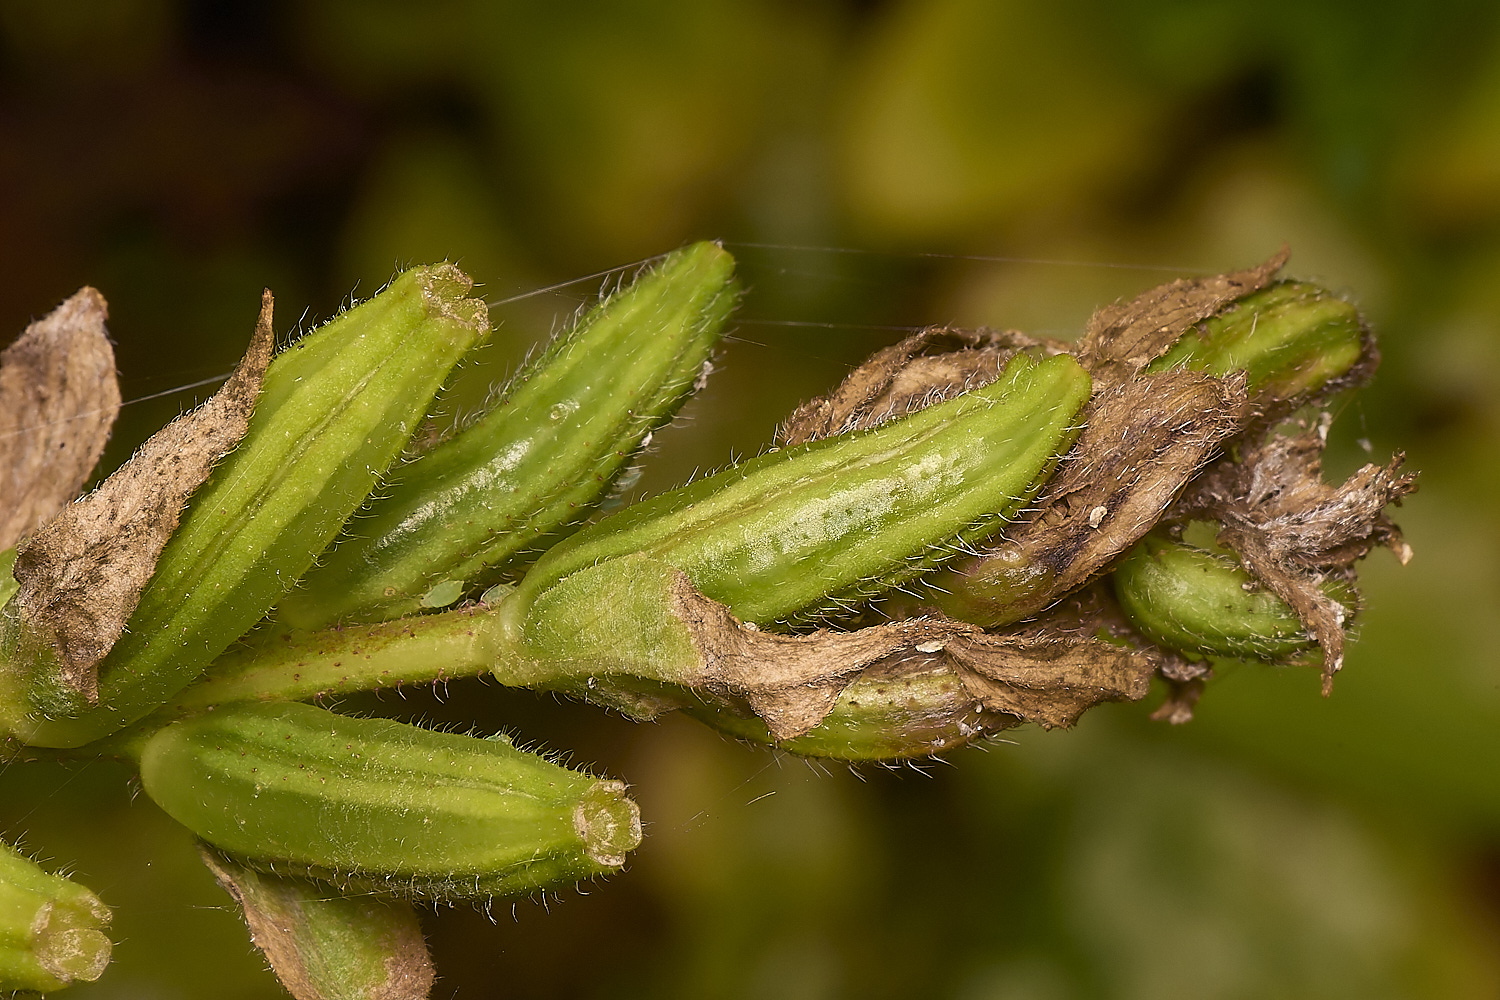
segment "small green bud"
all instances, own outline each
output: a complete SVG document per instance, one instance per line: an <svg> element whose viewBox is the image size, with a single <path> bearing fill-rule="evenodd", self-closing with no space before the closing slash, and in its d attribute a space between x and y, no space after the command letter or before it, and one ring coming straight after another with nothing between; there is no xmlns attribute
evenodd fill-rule
<svg viewBox="0 0 1500 1000"><path fill-rule="evenodd" d="M76 981L93 981L99 978L110 959L112 944L102 930L110 921L111 913L92 892L69 880L46 872L10 846L0 843L0 990L54 991Z"/></svg>
<svg viewBox="0 0 1500 1000"><path fill-rule="evenodd" d="M388 892L440 898L519 894L617 870L640 841L639 813L621 784L572 771L500 741L432 731L388 720L347 718L301 703L240 704L168 726L146 740L140 758L143 788L166 812L209 843L254 865L369 885Z"/></svg>
<svg viewBox="0 0 1500 1000"><path fill-rule="evenodd" d="M406 271L380 294L298 341L270 364L245 437L192 498L176 532L165 546L124 634L99 666L99 704L71 718L44 720L20 736L33 745L71 747L105 736L144 716L176 693L267 612L308 568L406 444L453 365L489 331L485 304L466 297L472 282L452 265L439 265Z"/></svg>
<svg viewBox="0 0 1500 1000"><path fill-rule="evenodd" d="M1155 643L1194 657L1217 656L1273 662L1317 660L1316 644L1297 614L1280 598L1259 584L1233 556L1174 540L1160 528L1144 537L1115 568L1113 578L1116 597L1134 627ZM1324 581L1321 590L1352 613L1356 599L1351 586L1335 576Z"/></svg>
<svg viewBox="0 0 1500 1000"><path fill-rule="evenodd" d="M1298 405L1344 379L1371 353L1371 339L1354 306L1314 284L1288 281L1275 284L1247 296L1183 335L1175 345L1146 369L1149 373L1183 367L1223 377L1235 371L1245 371L1252 396Z"/></svg>
<svg viewBox="0 0 1500 1000"><path fill-rule="evenodd" d="M473 426L397 471L393 483L358 516L353 529L305 579L280 614L285 623L307 630L338 620L380 621L448 605L493 583L518 554L582 521L654 431L683 403L702 374L737 295L731 255L707 241L672 253L626 288L607 297L511 382L492 410Z"/></svg>
<svg viewBox="0 0 1500 1000"><path fill-rule="evenodd" d="M1090 379L1071 357L1058 356L1039 362L1019 354L996 382L872 430L775 451L602 520L549 551L520 584L505 605L514 615L567 577L588 569L605 592L611 559L635 555L681 570L703 594L728 606L740 619L762 625L809 622L910 580L953 555L956 547L996 532L1033 497L1076 434L1074 418L1089 396ZM622 621L621 630L646 626Z"/></svg>

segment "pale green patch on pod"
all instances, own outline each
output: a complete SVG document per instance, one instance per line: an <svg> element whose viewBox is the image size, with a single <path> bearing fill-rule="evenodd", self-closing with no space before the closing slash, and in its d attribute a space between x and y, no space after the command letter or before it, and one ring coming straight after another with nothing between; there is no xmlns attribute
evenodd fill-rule
<svg viewBox="0 0 1500 1000"><path fill-rule="evenodd" d="M1165 371L1179 366L1220 376L1243 370L1253 393L1284 401L1298 401L1315 395L1353 371L1370 350L1370 336L1354 306L1314 284L1287 281L1270 286L1248 296L1184 334L1170 350L1150 365L1146 371Z"/></svg>
<svg viewBox="0 0 1500 1000"><path fill-rule="evenodd" d="M1271 662L1314 662L1320 658L1315 642L1293 609L1253 578L1230 553L1205 549L1172 538L1160 528L1145 536L1116 566L1112 579L1119 603L1136 629L1157 644L1195 657L1216 656ZM1352 586L1339 579L1328 579L1321 587L1326 595L1353 612L1355 601Z"/></svg>
<svg viewBox="0 0 1500 1000"><path fill-rule="evenodd" d="M92 892L72 881L47 872L12 847L0 843L0 990L51 991L77 981L96 981L109 962L113 944L102 929L110 923L111 913Z"/></svg>
<svg viewBox="0 0 1500 1000"><path fill-rule="evenodd" d="M628 592L610 584L611 562L632 554L682 571L703 594L728 606L742 620L764 625L808 622L908 581L952 556L956 547L997 532L1034 496L1078 431L1073 419L1089 396L1090 379L1073 358L1063 355L1040 361L1020 354L994 383L874 429L772 452L604 519L554 548L539 560L505 605L511 615L521 614L551 588L586 570L600 594ZM624 618L610 627L621 632L660 627ZM526 627L547 629L539 619Z"/></svg>
<svg viewBox="0 0 1500 1000"><path fill-rule="evenodd" d="M351 522L349 533L305 579L279 615L285 623L308 630L336 620L379 621L448 605L495 582L519 555L563 533L586 517L658 426L670 418L699 381L737 296L732 257L716 244L704 242L673 252L627 287L605 298L512 381L489 413L451 440L395 471L392 483Z"/></svg>
<svg viewBox="0 0 1500 1000"><path fill-rule="evenodd" d="M373 299L349 310L291 346L271 363L245 437L190 500L178 529L164 549L123 635L99 667L99 705L75 718L43 720L19 735L34 746L75 747L119 730L165 702L265 614L307 570L405 446L454 364L489 333L484 302L466 297L473 283L459 270L447 264L407 270Z"/></svg>
<svg viewBox="0 0 1500 1000"><path fill-rule="evenodd" d="M522 894L617 870L640 841L639 813L620 783L575 772L512 746L509 741L436 732L383 719L353 719L298 702L236 705L166 727L147 739L140 752L142 783L148 795L169 814L207 842L258 867L308 874L420 897L451 898Z"/></svg>

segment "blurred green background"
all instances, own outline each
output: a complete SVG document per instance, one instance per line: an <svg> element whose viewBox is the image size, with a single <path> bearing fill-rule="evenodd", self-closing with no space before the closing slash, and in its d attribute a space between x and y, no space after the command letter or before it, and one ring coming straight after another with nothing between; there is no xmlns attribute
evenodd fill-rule
<svg viewBox="0 0 1500 1000"><path fill-rule="evenodd" d="M1423 487L1398 517L1417 556L1406 569L1380 551L1362 569L1369 611L1330 700L1310 672L1231 666L1212 682L1193 723L1175 728L1147 721L1150 704L1105 706L1068 733L1026 730L919 768L831 767L736 744L682 718L638 726L595 710L474 683L358 705L417 720L479 720L631 781L647 822L647 840L623 875L545 900L427 912L442 997L1004 998L1490 998L1500 992L1500 383L1500 9L1490 0L1165 0L498 3L0 0L0 343L86 282L107 295L127 400L104 468L206 393L244 349L263 284L275 289L283 337L374 291L400 265L449 257L481 280L503 326L451 402L460 408L596 292L605 272L701 237L727 241L750 291L710 388L659 441L640 491L655 492L765 445L780 415L913 326L944 321L1073 336L1094 307L1176 276L1248 266L1289 242L1292 275L1320 280L1360 302L1379 331L1386 360L1376 383L1341 410L1329 464L1335 476L1404 447ZM16 765L0 773L0 831L75 872L117 910L115 965L77 999L282 996L183 834L132 789L126 767Z"/></svg>

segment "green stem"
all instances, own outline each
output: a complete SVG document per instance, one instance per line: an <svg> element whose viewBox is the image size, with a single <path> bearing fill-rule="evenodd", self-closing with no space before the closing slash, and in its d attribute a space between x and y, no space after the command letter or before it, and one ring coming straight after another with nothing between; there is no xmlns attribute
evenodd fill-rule
<svg viewBox="0 0 1500 1000"><path fill-rule="evenodd" d="M206 674L158 712L156 717L179 718L233 702L305 699L411 685L423 685L459 678L490 674L503 634L491 610L481 604L455 610L378 624L281 635L223 656Z"/></svg>
<svg viewBox="0 0 1500 1000"><path fill-rule="evenodd" d="M528 651L507 622L509 608L473 605L447 612L381 624L272 637L217 662L204 677L143 723L107 743L111 751L136 760L143 741L168 723L237 702L297 700L490 675L506 686L550 689L644 718L677 707L718 730L755 742L775 743L763 722L746 706L661 678L647 678L639 672L613 672L588 659L539 657ZM792 752L843 759L888 759L931 755L1016 724L1020 720L985 710L967 694L946 666L857 678L841 696L827 719L808 734L779 744Z"/></svg>

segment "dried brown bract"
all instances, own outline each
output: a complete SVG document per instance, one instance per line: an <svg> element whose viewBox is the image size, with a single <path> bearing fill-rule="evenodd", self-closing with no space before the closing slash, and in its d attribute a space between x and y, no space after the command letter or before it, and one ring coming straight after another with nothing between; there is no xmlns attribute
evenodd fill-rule
<svg viewBox="0 0 1500 1000"><path fill-rule="evenodd" d="M1229 439L1241 431L1251 414L1243 376L1221 379L1187 370L1136 376L1097 393L1084 412L1085 428L1033 509L1006 533L1004 539L977 556L967 556L950 565L949 574L968 578L964 590L939 581L937 587L962 592L979 586L1004 597L992 606L965 608L959 601L938 601L947 610L994 627L1029 618L1106 571L1110 563L1149 531L1176 496Z"/></svg>
<svg viewBox="0 0 1500 1000"><path fill-rule="evenodd" d="M245 433L274 345L271 293L266 291L250 347L231 377L209 401L156 433L94 492L73 504L36 531L17 555L13 573L21 587L15 598L20 622L21 659L53 663L62 683L92 703L97 701L97 666L119 638L190 496L207 478L215 463L236 446Z"/></svg>
<svg viewBox="0 0 1500 1000"><path fill-rule="evenodd" d="M877 352L854 370L832 394L803 403L783 423L777 433L778 444L789 446L874 427L992 382L1018 350L1034 349L1048 355L1065 353L1069 345L1061 342L1034 338L1016 331L969 331L933 326Z"/></svg>
<svg viewBox="0 0 1500 1000"><path fill-rule="evenodd" d="M107 305L101 293L86 286L41 320L34 323L0 355L0 550L9 548L54 515L81 490L102 454L121 401L113 351L106 332Z"/></svg>
<svg viewBox="0 0 1500 1000"><path fill-rule="evenodd" d="M1218 540L1237 554L1248 571L1294 609L1324 651L1324 689L1327 694L1334 674L1342 667L1346 611L1318 586L1329 575L1353 576L1353 564L1378 545L1390 548L1405 565L1413 551L1383 510L1416 490L1415 474L1399 474L1405 457L1398 452L1386 466L1367 464L1337 487L1322 481L1321 464L1328 424L1326 415L1316 426L1289 435L1275 434L1244 452L1237 460L1225 459L1212 466L1170 512L1173 520L1202 519L1222 525Z"/></svg>
<svg viewBox="0 0 1500 1000"><path fill-rule="evenodd" d="M935 618L914 618L848 631L822 630L806 635L781 635L744 627L724 606L699 594L680 573L675 593L678 619L688 624L703 661L702 679L695 686L721 697L745 702L766 724L775 740L791 740L822 724L845 689L868 671L891 675L892 669L931 670L940 663L957 677L970 698L986 711L1009 715L1008 725L1028 720L1047 727L1071 725L1084 710L1103 701L1141 698L1160 658L1152 652L1100 640L1095 634L1106 625L1101 607L1068 607L1026 629L997 635L971 624Z"/></svg>

